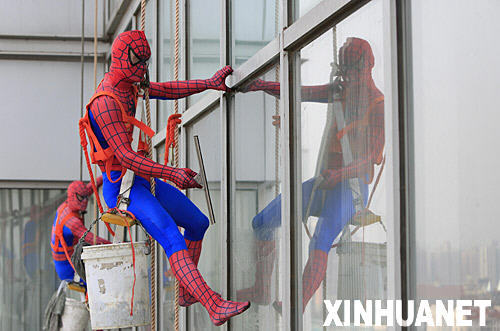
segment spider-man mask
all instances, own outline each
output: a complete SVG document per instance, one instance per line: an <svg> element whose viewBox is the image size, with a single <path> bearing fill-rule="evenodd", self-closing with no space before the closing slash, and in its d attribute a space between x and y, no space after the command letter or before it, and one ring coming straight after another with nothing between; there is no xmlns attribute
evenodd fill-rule
<svg viewBox="0 0 500 331"><path fill-rule="evenodd" d="M149 60L151 53L148 42L143 31L137 30L123 32L117 36L112 46L112 59L110 71L119 78L120 81L125 81L130 83L141 82L144 78L147 71L147 61Z"/></svg>
<svg viewBox="0 0 500 331"><path fill-rule="evenodd" d="M365 40L359 38L352 37L348 38L339 51L339 69L344 79L348 81L362 81L370 77L371 77L371 71L374 65L374 56L370 44Z"/></svg>
<svg viewBox="0 0 500 331"><path fill-rule="evenodd" d="M88 197L92 192L92 188L80 181L73 181L69 186L67 192L67 200L68 206L71 211L79 212L83 212L86 210L88 202Z"/></svg>

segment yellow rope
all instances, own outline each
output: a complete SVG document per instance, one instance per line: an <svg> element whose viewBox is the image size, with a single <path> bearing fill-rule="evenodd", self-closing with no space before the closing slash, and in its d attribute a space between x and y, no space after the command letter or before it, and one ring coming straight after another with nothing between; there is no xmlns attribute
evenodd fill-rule
<svg viewBox="0 0 500 331"><path fill-rule="evenodd" d="M156 247L157 249L156 241L151 237L151 279L151 331L157 331L156 318L156 312L157 308L156 301ZM148 127L151 127L151 114L149 93L149 89L145 87L144 92L144 99L146 107L146 123ZM146 0L141 0L141 14L140 29L145 32L146 8ZM146 139L148 146L148 150L147 157L152 159L152 143L151 138L147 137ZM155 195L155 189L156 187L154 177L150 177L150 189L153 196Z"/></svg>

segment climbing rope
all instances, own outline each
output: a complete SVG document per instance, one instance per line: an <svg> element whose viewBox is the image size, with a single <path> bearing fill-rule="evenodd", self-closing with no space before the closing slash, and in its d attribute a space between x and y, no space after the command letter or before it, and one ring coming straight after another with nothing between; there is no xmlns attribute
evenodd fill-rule
<svg viewBox="0 0 500 331"><path fill-rule="evenodd" d="M175 26L174 49L174 80L179 80L179 47L180 39L179 35L180 25L180 7L179 0L175 0ZM178 300L179 294L179 283L176 277L175 279L174 304L174 325L175 331L179 331L179 304ZM174 155L173 166L178 168L179 164L179 150L178 145L179 133L177 129L178 128L174 128L174 140L173 145ZM176 98L174 101L174 114L178 114L179 112L178 100ZM168 160L168 148L170 147L165 145L164 163L167 164ZM167 131L167 136L165 142L168 138L168 128Z"/></svg>
<svg viewBox="0 0 500 331"><path fill-rule="evenodd" d="M94 85L93 85L95 90L97 87L97 55L98 33L97 29L98 13L98 0L95 0L94 23ZM93 245L96 245L97 241L97 238L98 226L95 226L93 232L94 237L93 241ZM94 218L98 218L99 214L98 213L98 209L96 203L94 203L93 208L93 212ZM97 173L97 167L98 166L94 165L94 173ZM96 198L97 200L97 195Z"/></svg>
<svg viewBox="0 0 500 331"><path fill-rule="evenodd" d="M280 193L280 179L279 175L280 163L280 126L275 124L275 183L274 187L275 199ZM275 33L279 34L280 25L279 22L279 16L280 12L279 7L280 0L275 0ZM276 260L276 270L275 275L276 279L275 294L277 299L279 296L279 279L280 275L279 268L280 264L279 261L279 257ZM275 118L278 119L280 114L280 99L275 97ZM280 75L280 62L278 61L276 65L275 72L275 81L279 83Z"/></svg>
<svg viewBox="0 0 500 331"><path fill-rule="evenodd" d="M157 331L156 318L157 309L156 286L157 281L156 278L156 247L157 249L156 241L150 236L151 244L151 331ZM150 106L149 89L147 85L144 89L144 98L146 109L146 123L148 127L151 127L151 113ZM146 10L146 0L141 0L141 14L140 29L145 32ZM147 157L152 159L152 142L151 138L147 136L146 141L148 145ZM154 197L156 186L154 177L150 177L150 187L151 193Z"/></svg>

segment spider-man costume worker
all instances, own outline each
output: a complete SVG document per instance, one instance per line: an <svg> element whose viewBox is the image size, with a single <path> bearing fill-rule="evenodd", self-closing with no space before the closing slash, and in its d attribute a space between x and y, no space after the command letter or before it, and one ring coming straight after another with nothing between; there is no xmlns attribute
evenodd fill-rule
<svg viewBox="0 0 500 331"><path fill-rule="evenodd" d="M341 78L333 83L319 86L302 86L300 99L304 102L331 102L332 98L341 98L347 129L339 133L335 123L325 129L329 138L325 152L327 153L320 186L323 194L315 194L311 200L316 177L304 182L302 186L302 198L303 214L310 203L310 216L317 216L319 219L309 246L309 257L303 272L303 311L325 277L329 252L333 242L355 213L350 186L348 182L348 178L359 178L361 190L366 204L368 192L368 184L373 180L374 164L381 164L384 145L384 106L383 95L375 85L371 73L374 63L374 58L369 42L358 38L348 38L339 51L339 71ZM252 225L257 239L255 283L252 287L237 291L238 300L248 300L261 304L270 304L270 287L275 255L274 230L281 225L281 197L279 196L253 218ZM263 91L274 96L280 97L280 83L257 80L243 91ZM341 134L347 134L353 154L353 162L345 166L340 141Z"/></svg>
<svg viewBox="0 0 500 331"><path fill-rule="evenodd" d="M249 302L234 302L224 300L207 285L197 268L198 261L201 253L202 241L209 224L208 218L178 189L158 179L166 179L183 189L202 187L193 179L197 174L189 168L175 168L157 163L145 157L144 151L134 152L131 147L131 138L132 126L127 123L127 116L134 116L137 97L137 84L143 81L147 72L147 63L151 53L145 34L141 31L127 31L117 36L112 46L112 61L109 72L106 73L94 96L87 107L90 126L98 141L97 149L106 151L110 156L105 161L97 161L104 175L103 195L109 208L116 207L121 182L120 177L124 168L129 169L135 172L134 183L130 191L128 211L132 212L148 232L164 248L174 274L180 283L179 302L181 306L188 306L199 301L207 310L213 323L218 326L224 323L231 317L241 313L251 306ZM158 99L178 99L209 89L227 91L225 79L232 71L231 67L226 66L215 73L212 78L204 80L174 81L161 83L151 82L149 90L150 97ZM156 177L156 196L151 195L149 177ZM178 226L185 228L184 236L178 231Z"/></svg>
<svg viewBox="0 0 500 331"><path fill-rule="evenodd" d="M52 228L51 241L52 254L57 274L61 280L73 281L75 271L70 261L74 250L74 246L87 230L84 225L83 215L86 210L88 202L88 198L92 193L92 188L90 183L86 185L80 181L74 181L68 186L67 195L67 199L58 207ZM85 238L85 241L90 244L94 244L94 236L90 231ZM109 241L100 237L96 237L96 244L109 244ZM99 176L97 185L100 186L103 178Z"/></svg>

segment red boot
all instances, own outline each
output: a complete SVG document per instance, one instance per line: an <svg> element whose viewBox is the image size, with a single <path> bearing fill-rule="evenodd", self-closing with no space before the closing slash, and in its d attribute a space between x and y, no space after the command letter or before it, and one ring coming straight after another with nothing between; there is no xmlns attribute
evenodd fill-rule
<svg viewBox="0 0 500 331"><path fill-rule="evenodd" d="M214 292L206 283L191 259L187 250L181 250L171 255L169 261L174 274L180 283L189 293L192 296L204 306L209 314L211 321L217 326L224 324L228 319L245 311L250 307L250 302L235 302L223 300L220 295Z"/></svg>
<svg viewBox="0 0 500 331"><path fill-rule="evenodd" d="M199 259L201 254L202 244L202 240L196 241L192 241L185 239L188 251L189 256L196 267L198 266ZM197 302L197 300L192 296L189 293L180 283L179 286L179 305L183 307L187 307Z"/></svg>
<svg viewBox="0 0 500 331"><path fill-rule="evenodd" d="M255 282L253 286L248 288L242 289L237 291L237 300L247 300L262 305L268 305L270 302L270 294L271 280L275 259L276 252L275 249L275 241L263 241L257 240L256 259Z"/></svg>
<svg viewBox="0 0 500 331"><path fill-rule="evenodd" d="M303 290L303 311L304 311L309 301L319 287L324 278L326 274L327 265L328 259L328 254L321 250L313 250L309 255L309 257L303 273L303 280L302 284Z"/></svg>

